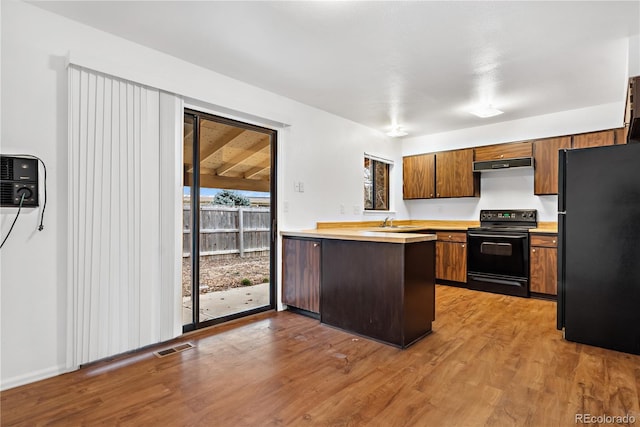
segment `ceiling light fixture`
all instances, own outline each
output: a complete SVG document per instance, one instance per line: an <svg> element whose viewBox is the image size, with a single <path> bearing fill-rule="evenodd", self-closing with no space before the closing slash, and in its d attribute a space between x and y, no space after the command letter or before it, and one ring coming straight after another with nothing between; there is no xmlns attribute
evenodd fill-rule
<svg viewBox="0 0 640 427"><path fill-rule="evenodd" d="M398 137L402 137L407 135L409 134L405 131L399 126L393 126L389 132L387 132L387 136L395 138Z"/></svg>
<svg viewBox="0 0 640 427"><path fill-rule="evenodd" d="M497 109L490 105L486 105L488 106L479 107L469 112L481 118L486 118L496 116L504 113L503 112L503 111Z"/></svg>

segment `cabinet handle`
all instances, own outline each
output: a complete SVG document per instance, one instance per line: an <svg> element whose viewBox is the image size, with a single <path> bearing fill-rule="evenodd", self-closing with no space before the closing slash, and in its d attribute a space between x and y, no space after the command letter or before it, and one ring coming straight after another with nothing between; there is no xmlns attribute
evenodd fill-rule
<svg viewBox="0 0 640 427"><path fill-rule="evenodd" d="M313 246L313 247L317 247L320 245L318 243L314 243Z"/></svg>
<svg viewBox="0 0 640 427"><path fill-rule="evenodd" d="M500 156L500 159L504 158L504 156L502 153Z"/></svg>
<svg viewBox="0 0 640 427"><path fill-rule="evenodd" d="M553 241L552 239L552 243L555 244L556 242L555 238Z"/></svg>
<svg viewBox="0 0 640 427"><path fill-rule="evenodd" d="M537 251L534 249L532 249L532 252L534 253Z"/></svg>
<svg viewBox="0 0 640 427"><path fill-rule="evenodd" d="M432 194L431 192L430 197L433 197L433 193Z"/></svg>
<svg viewBox="0 0 640 427"><path fill-rule="evenodd" d="M440 193L437 193L437 197L441 196L440 195Z"/></svg>
<svg viewBox="0 0 640 427"><path fill-rule="evenodd" d="M451 239L452 237L452 235L449 235L448 238Z"/></svg>
<svg viewBox="0 0 640 427"><path fill-rule="evenodd" d="M465 246L465 244L462 244L461 247L464 248Z"/></svg>

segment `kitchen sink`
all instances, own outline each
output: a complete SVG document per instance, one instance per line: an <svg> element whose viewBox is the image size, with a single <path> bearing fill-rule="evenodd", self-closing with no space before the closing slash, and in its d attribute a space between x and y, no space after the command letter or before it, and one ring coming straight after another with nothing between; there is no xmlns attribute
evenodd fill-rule
<svg viewBox="0 0 640 427"><path fill-rule="evenodd" d="M390 225L388 226L380 226L375 229L378 231L384 231L391 232L403 230L418 229L421 227L410 225Z"/></svg>

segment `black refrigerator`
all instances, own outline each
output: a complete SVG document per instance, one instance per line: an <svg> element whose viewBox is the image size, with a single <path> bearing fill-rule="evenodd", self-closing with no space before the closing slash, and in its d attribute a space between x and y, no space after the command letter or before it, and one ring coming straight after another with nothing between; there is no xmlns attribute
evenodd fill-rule
<svg viewBox="0 0 640 427"><path fill-rule="evenodd" d="M558 281L557 328L563 331L566 340L640 355L640 144L630 144L571 150L561 150L559 158L558 230L559 234L558 255Z"/></svg>

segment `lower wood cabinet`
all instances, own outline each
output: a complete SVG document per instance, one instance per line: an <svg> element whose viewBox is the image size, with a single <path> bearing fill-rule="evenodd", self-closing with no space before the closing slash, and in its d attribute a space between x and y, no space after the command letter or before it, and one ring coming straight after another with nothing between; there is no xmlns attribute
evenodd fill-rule
<svg viewBox="0 0 640 427"><path fill-rule="evenodd" d="M466 232L448 232L437 232L436 253L436 278L442 280L455 282L466 283L467 279L467 263Z"/></svg>
<svg viewBox="0 0 640 427"><path fill-rule="evenodd" d="M283 241L282 273L283 303L300 309L319 314L320 308L321 254L321 240L285 237Z"/></svg>
<svg viewBox="0 0 640 427"><path fill-rule="evenodd" d="M546 235L532 234L530 238L530 291L534 293L557 296L557 235Z"/></svg>

